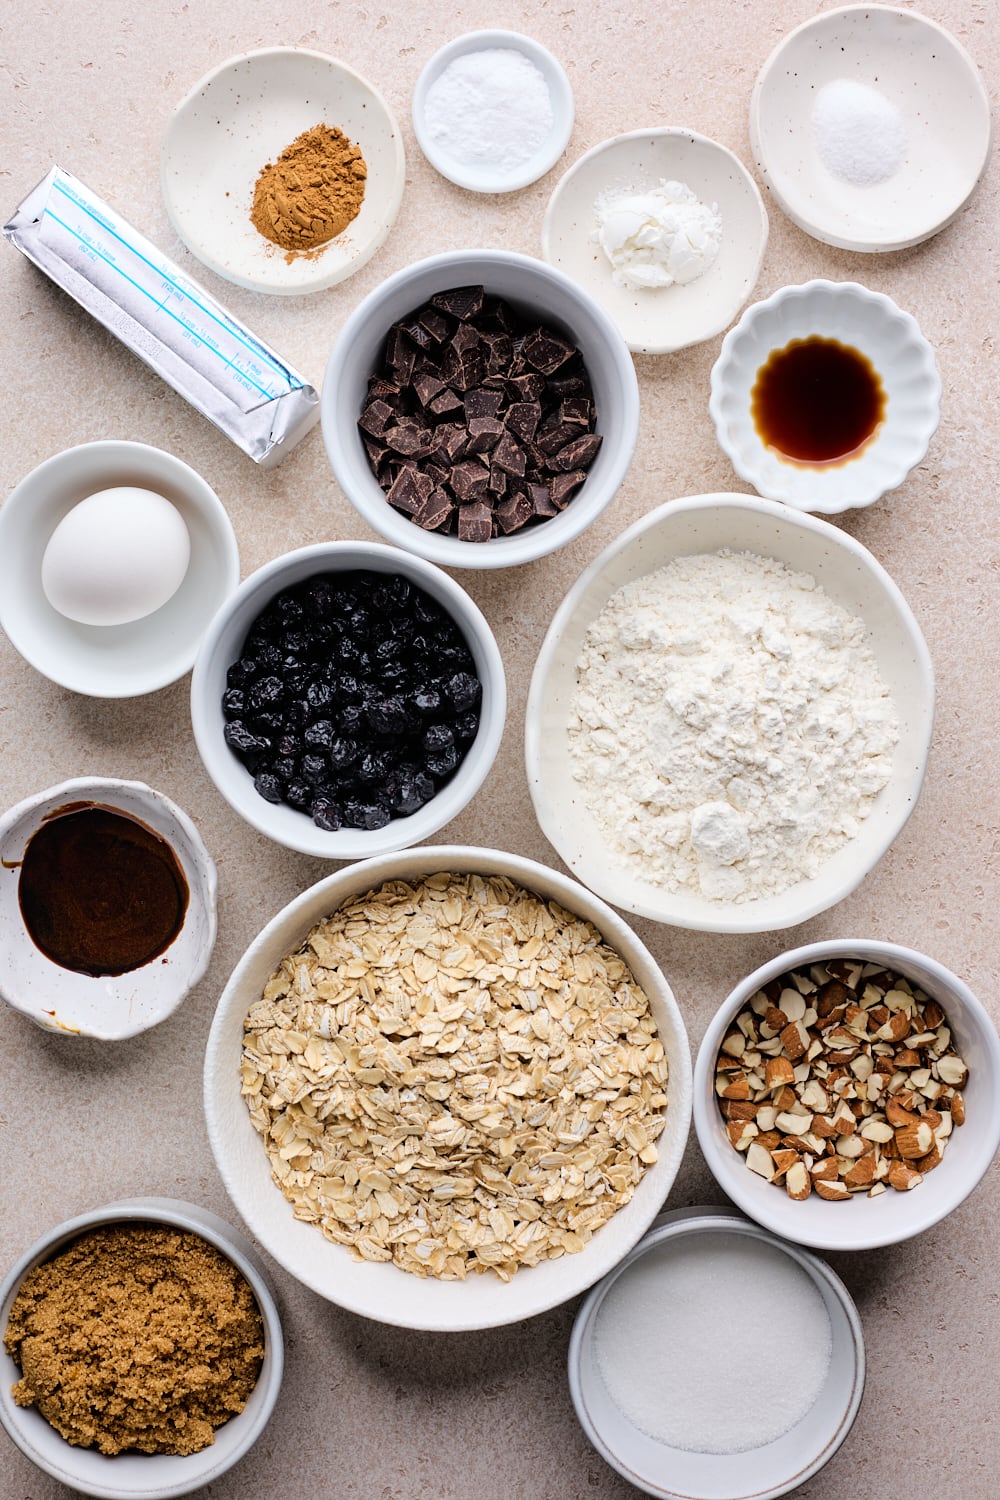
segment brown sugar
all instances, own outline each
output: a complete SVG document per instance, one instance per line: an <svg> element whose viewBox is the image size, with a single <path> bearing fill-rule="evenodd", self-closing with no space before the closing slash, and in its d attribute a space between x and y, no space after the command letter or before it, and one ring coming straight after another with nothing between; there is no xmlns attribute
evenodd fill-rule
<svg viewBox="0 0 1000 1500"><path fill-rule="evenodd" d="M361 152L340 130L321 123L297 137L276 159L261 170L255 186L251 218L259 233L292 255L309 253L341 234L360 211L365 192L367 167Z"/></svg>
<svg viewBox="0 0 1000 1500"><path fill-rule="evenodd" d="M191 1454L213 1444L214 1430L243 1409L258 1379L264 1352L262 1320L248 1282L221 1252L197 1235L165 1225L129 1223L89 1231L26 1276L11 1308L3 1344L23 1374L12 1390L17 1405L34 1406L69 1443L113 1455L132 1448L147 1453Z"/></svg>

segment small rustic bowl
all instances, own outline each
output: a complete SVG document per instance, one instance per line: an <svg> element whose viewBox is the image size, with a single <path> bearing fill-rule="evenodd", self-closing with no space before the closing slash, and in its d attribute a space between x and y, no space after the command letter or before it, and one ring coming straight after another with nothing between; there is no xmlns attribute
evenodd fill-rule
<svg viewBox="0 0 1000 1500"><path fill-rule="evenodd" d="M491 627L469 595L444 572L421 559L378 543L333 542L304 547L275 559L248 577L220 610L207 631L191 680L191 708L194 736L206 771L230 806L255 829L284 846L311 855L334 860L360 859L398 849L432 836L463 809L482 785L496 757L505 724L506 690L503 663ZM374 831L344 827L335 832L320 829L307 814L282 803L270 803L256 792L251 774L223 740L224 718L221 705L228 667L239 658L249 627L276 593L315 574L358 570L403 575L438 602L458 626L472 655L482 687L479 731L453 775L428 802L410 816L393 818L385 827Z"/></svg>
<svg viewBox="0 0 1000 1500"><path fill-rule="evenodd" d="M163 138L160 162L161 189L171 223L190 251L214 272L237 285L264 292L296 296L334 286L361 268L383 244L396 218L404 188L405 162L401 131L390 109L376 89L342 61L308 49L282 47L244 53L220 64L198 82L176 108ZM362 151L368 170L364 200L357 216L339 236L304 254L289 254L259 233L250 220L258 174L301 134L320 123L340 130Z"/></svg>
<svg viewBox="0 0 1000 1500"><path fill-rule="evenodd" d="M529 788L540 827L565 863L589 887L618 907L658 921L702 931L755 932L779 929L801 923L849 895L884 854L913 811L923 780L933 720L934 688L932 664L922 634L898 587L863 545L829 523L757 497L721 493L670 501L639 520L598 556L574 584L556 612L540 650L530 684L525 721L525 757ZM725 548L776 558L795 571L811 573L832 600L864 622L881 675L894 700L900 726L891 779L878 796L859 833L820 868L816 875L776 895L741 902L710 900L689 889L671 893L639 877L608 845L574 778L567 727L584 635L617 588L683 557Z"/></svg>
<svg viewBox="0 0 1000 1500"><path fill-rule="evenodd" d="M565 71L552 53L528 36L507 30L483 30L465 34L448 43L432 56L419 75L413 96L412 117L414 132L425 157L441 175L458 186L478 193L503 193L527 187L550 170L565 150L573 129L574 105L572 89ZM426 119L427 94L448 66L459 57L478 52L498 49L518 52L543 75L549 92L553 119L548 135L531 157L515 170L505 170L487 162L471 164L457 160L432 137Z"/></svg>
<svg viewBox="0 0 1000 1500"><path fill-rule="evenodd" d="M257 1240L287 1271L325 1298L367 1318L413 1329L454 1332L498 1326L538 1314L578 1294L609 1271L648 1229L673 1184L684 1153L690 1122L690 1059L684 1023L668 983L650 953L621 918L572 879L535 862L493 849L433 846L368 860L345 868L299 895L272 919L244 953L221 996L210 1033L205 1063L204 1087L208 1134L215 1160L234 1205ZM520 1269L506 1285L490 1272L455 1281L416 1277L390 1263L356 1262L346 1247L327 1240L317 1226L293 1218L292 1208L272 1179L268 1157L240 1091L240 1063L245 1017L277 965L302 942L313 926L347 900L391 880L411 880L449 871L503 876L591 922L624 960L648 998L669 1065L668 1104L664 1131L657 1141L658 1159L642 1177L630 1202L616 1212L581 1251Z"/></svg>
<svg viewBox="0 0 1000 1500"><path fill-rule="evenodd" d="M742 980L723 1003L706 1031L695 1062L694 1121L701 1150L717 1182L730 1199L760 1224L787 1239L822 1250L865 1250L900 1242L926 1230L957 1208L972 1192L991 1165L1000 1142L1000 1040L989 1015L965 983L936 960L906 947L864 939L839 938L798 947L773 959ZM855 958L879 963L916 983L944 1009L956 1049L969 1068L969 1081L962 1093L966 1104L966 1122L953 1130L939 1167L926 1175L919 1186L904 1193L891 1189L873 1199L862 1193L843 1203L826 1201L813 1194L805 1201L792 1201L784 1190L751 1172L728 1138L714 1088L715 1063L723 1038L736 1016L760 987L787 971L836 957Z"/></svg>
<svg viewBox="0 0 1000 1500"><path fill-rule="evenodd" d="M79 693L100 698L125 698L149 693L169 685L191 669L202 634L213 614L239 581L239 559L234 531L225 508L207 482L188 465L167 452L136 442L99 441L68 449L44 461L19 483L0 510L0 624L21 656L51 681ZM188 529L192 549L187 574L174 596L147 617L120 626L88 626L68 619L50 605L41 586L41 565L46 546L57 525L76 504L98 491L119 486L134 486L160 493L178 509Z"/></svg>
<svg viewBox="0 0 1000 1500"><path fill-rule="evenodd" d="M567 171L554 190L542 226L542 254L548 262L570 275L609 312L632 351L651 354L669 353L707 340L722 332L742 308L757 281L768 237L768 220L761 196L749 172L730 150L699 133L677 127L658 127L619 135L590 149ZM724 229L719 254L710 268L694 282L655 290L638 290L616 284L609 261L596 240L595 202L607 190L635 191L667 180L682 181L708 206L717 205Z"/></svg>
<svg viewBox="0 0 1000 1500"><path fill-rule="evenodd" d="M608 314L574 280L539 260L501 250L467 250L434 256L398 271L366 297L347 319L328 362L321 402L323 436L334 475L354 509L375 531L398 546L446 567L491 569L522 564L545 556L577 537L613 501L631 462L638 434L639 396L636 374L626 346ZM559 515L511 534L478 544L424 530L390 505L372 471L357 426L369 379L380 359L389 327L441 290L478 284L557 329L580 348L594 389L596 429L605 439L583 485Z"/></svg>
<svg viewBox="0 0 1000 1500"><path fill-rule="evenodd" d="M923 458L940 419L941 384L932 348L913 319L889 298L855 283L814 280L803 285L786 287L750 307L726 336L712 372L709 408L719 442L738 474L762 495L808 512L839 513L850 507L865 507L899 486ZM848 345L867 357L881 379L887 399L884 421L857 455L838 462L810 465L789 460L764 443L751 416L751 393L759 371L773 351L815 334Z"/></svg>
<svg viewBox="0 0 1000 1500"><path fill-rule="evenodd" d="M820 241L849 250L871 253L893 251L921 243L951 223L969 202L990 161L992 128L989 96L975 63L958 41L936 22L914 11L880 5L854 5L813 16L784 37L760 70L751 98L750 133L753 153L768 192L796 225ZM812 111L820 88L839 79L876 89L901 115L908 142L899 169L884 181L859 187L829 171L817 148Z"/></svg>
<svg viewBox="0 0 1000 1500"><path fill-rule="evenodd" d="M70 780L28 797L0 817L0 943L5 959L0 975L0 997L45 1030L108 1041L127 1038L155 1026L172 1014L205 973L215 943L217 878L215 865L190 817L164 795L142 783L108 778L87 777ZM83 804L115 809L152 829L170 845L179 860L189 887L189 900L181 930L167 949L143 966L118 976L91 976L61 967L36 948L25 926L18 900L19 866L31 837L46 821Z"/></svg>
<svg viewBox="0 0 1000 1500"><path fill-rule="evenodd" d="M273 1411L282 1383L284 1352L279 1313L265 1268L245 1236L209 1210L180 1200L141 1197L113 1203L81 1214L48 1231L22 1256L0 1285L0 1330L6 1327L11 1307L25 1275L86 1232L109 1225L136 1222L168 1225L197 1235L223 1253L249 1282L263 1320L265 1352L260 1374L244 1410L216 1430L214 1443L197 1453L186 1455L145 1454L134 1451L109 1456L68 1443L35 1408L16 1405L10 1390L19 1377L18 1367L0 1344L0 1421L15 1444L40 1470L77 1492L110 1500L170 1500L214 1483L246 1454L261 1435Z"/></svg>
<svg viewBox="0 0 1000 1500"><path fill-rule="evenodd" d="M728 1208L695 1207L675 1210L659 1217L650 1232L589 1295L576 1316L568 1356L570 1389L577 1415L589 1440L606 1461L628 1481L661 1500L775 1500L813 1477L833 1456L849 1434L860 1407L865 1381L865 1352L861 1323L853 1301L840 1279L821 1259L773 1237ZM686 1242L707 1251L719 1235L738 1236L778 1249L810 1277L829 1314L832 1337L831 1359L823 1389L813 1406L786 1433L760 1447L732 1454L709 1454L683 1449L658 1441L636 1427L610 1397L596 1357L594 1333L603 1301L615 1283L658 1247ZM671 1351L663 1350L664 1364L670 1361ZM722 1340L732 1330L720 1330Z"/></svg>

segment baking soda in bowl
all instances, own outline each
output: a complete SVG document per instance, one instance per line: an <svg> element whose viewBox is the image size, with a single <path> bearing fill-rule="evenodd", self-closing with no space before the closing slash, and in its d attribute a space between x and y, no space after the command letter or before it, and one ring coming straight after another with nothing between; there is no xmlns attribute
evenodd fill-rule
<svg viewBox="0 0 1000 1500"><path fill-rule="evenodd" d="M669 1239L637 1258L610 1287L597 1312L593 1334L596 1364L610 1399L633 1426L669 1447L705 1454L735 1454L762 1447L794 1428L817 1401L827 1381L832 1349L832 1324L821 1293L808 1273L783 1249L734 1231ZM780 1380L745 1379L745 1365L775 1348L780 1340Z"/></svg>

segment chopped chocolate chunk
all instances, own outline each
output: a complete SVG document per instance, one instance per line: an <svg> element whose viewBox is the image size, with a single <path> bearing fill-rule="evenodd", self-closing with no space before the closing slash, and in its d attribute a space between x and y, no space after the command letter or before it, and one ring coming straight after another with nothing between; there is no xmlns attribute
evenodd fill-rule
<svg viewBox="0 0 1000 1500"><path fill-rule="evenodd" d="M548 484L529 484L528 491L533 517L546 519L550 518L558 513L558 509L553 502L550 493Z"/></svg>
<svg viewBox="0 0 1000 1500"><path fill-rule="evenodd" d="M445 390L444 382L426 370L414 375L412 388L421 406L428 407L439 394Z"/></svg>
<svg viewBox="0 0 1000 1500"><path fill-rule="evenodd" d="M464 406L466 421L471 423L473 419L486 417L496 418L499 413L503 398L501 392L480 387L467 392L464 399Z"/></svg>
<svg viewBox="0 0 1000 1500"><path fill-rule="evenodd" d="M487 488L489 496L496 500L506 494L508 487L508 475L504 470L494 465L490 466Z"/></svg>
<svg viewBox="0 0 1000 1500"><path fill-rule="evenodd" d="M510 391L510 399L514 402L539 400L546 391L546 381L544 376L536 372L528 372L508 379L507 384Z"/></svg>
<svg viewBox="0 0 1000 1500"><path fill-rule="evenodd" d="M407 386L411 379L415 364L417 351L412 342L408 340L400 325L395 325L390 329L387 339L385 355L385 361L395 381L401 388Z"/></svg>
<svg viewBox="0 0 1000 1500"><path fill-rule="evenodd" d="M363 434L362 441L374 473L380 478L390 458L388 450L379 443Z"/></svg>
<svg viewBox="0 0 1000 1500"><path fill-rule="evenodd" d="M497 333L488 332L483 334L483 341L487 376L505 376L513 356L513 347L509 334L501 332Z"/></svg>
<svg viewBox="0 0 1000 1500"><path fill-rule="evenodd" d="M435 428L436 446L431 455L436 463L438 452L443 455L445 466L449 468L464 454L467 444L467 429L458 423L446 423Z"/></svg>
<svg viewBox="0 0 1000 1500"><path fill-rule="evenodd" d="M447 387L444 387L439 395L435 396L429 404L428 410L436 416L444 416L461 410L463 406L462 397Z"/></svg>
<svg viewBox="0 0 1000 1500"><path fill-rule="evenodd" d="M483 286L471 286L451 289L434 295L430 300L433 309L450 315L462 321L468 321L482 313L485 295Z"/></svg>
<svg viewBox="0 0 1000 1500"><path fill-rule="evenodd" d="M549 490L552 503L560 510L564 509L573 495L586 479L586 472L582 470L577 470L567 473L555 474L549 482Z"/></svg>
<svg viewBox="0 0 1000 1500"><path fill-rule="evenodd" d="M558 419L561 424L577 424L589 429L593 419L593 412L592 403L586 397L568 397L561 402L558 412Z"/></svg>
<svg viewBox="0 0 1000 1500"><path fill-rule="evenodd" d="M369 379L368 388L368 400L385 400L395 407L398 407L398 398L400 394L400 388L398 384L379 375L374 375Z"/></svg>
<svg viewBox="0 0 1000 1500"><path fill-rule="evenodd" d="M489 473L480 463L472 460L455 465L451 471L450 487L457 500L463 503L480 500L486 493Z"/></svg>
<svg viewBox="0 0 1000 1500"><path fill-rule="evenodd" d="M548 384L548 390L551 396L560 400L569 397L582 396L592 400L592 389L584 371L580 370L572 374L567 373L561 376L551 379Z"/></svg>
<svg viewBox="0 0 1000 1500"><path fill-rule="evenodd" d="M488 541L492 534L492 508L487 502L475 502L460 507L458 513L458 536L460 540L475 542Z"/></svg>
<svg viewBox="0 0 1000 1500"><path fill-rule="evenodd" d="M505 430L503 423L495 418L485 416L471 419L468 425L469 438L467 451L471 454L487 454L495 445Z"/></svg>
<svg viewBox="0 0 1000 1500"><path fill-rule="evenodd" d="M558 453L564 446L580 436L579 428L576 424L557 422L553 426L540 430L535 440L537 447L542 454L551 455Z"/></svg>
<svg viewBox="0 0 1000 1500"><path fill-rule="evenodd" d="M403 466L387 492L389 503L395 508L412 516L419 512L434 486L431 477L421 472L412 463Z"/></svg>
<svg viewBox="0 0 1000 1500"><path fill-rule="evenodd" d="M378 436L395 420L396 412L385 400L377 399L367 404L358 423L362 430L373 436Z"/></svg>
<svg viewBox="0 0 1000 1500"><path fill-rule="evenodd" d="M590 433L576 438L558 451L553 459L552 466L554 470L565 471L588 466L592 463L602 443L602 436L597 433Z"/></svg>
<svg viewBox="0 0 1000 1500"><path fill-rule="evenodd" d="M485 373L485 364L477 335L475 344L466 342L458 343L458 333L453 341L445 345L441 365L441 373L446 383L464 392L481 383ZM475 333L466 325L462 325L459 334L466 330Z"/></svg>
<svg viewBox="0 0 1000 1500"><path fill-rule="evenodd" d="M507 497L496 506L494 513L499 528L505 535L520 529L533 517L532 502L524 491L517 491Z"/></svg>
<svg viewBox="0 0 1000 1500"><path fill-rule="evenodd" d="M402 330L419 348L424 349L431 347L435 342L420 321L415 318L404 322L399 325Z"/></svg>
<svg viewBox="0 0 1000 1500"><path fill-rule="evenodd" d="M435 488L429 494L421 509L414 517L415 522L426 530L436 530L446 528L455 511L455 507L446 491L441 488Z"/></svg>
<svg viewBox="0 0 1000 1500"><path fill-rule="evenodd" d="M418 314L419 323L431 342L436 345L443 343L449 332L449 324L440 314L435 312L429 307L425 307Z"/></svg>
<svg viewBox="0 0 1000 1500"><path fill-rule="evenodd" d="M535 369L545 375L551 374L561 366L577 352L575 347L545 328L539 327L528 334L524 342L523 349L524 357Z"/></svg>
<svg viewBox="0 0 1000 1500"><path fill-rule="evenodd" d="M512 433L523 442L529 442L534 438L541 416L541 404L537 401L512 402L506 413L506 423Z"/></svg>
<svg viewBox="0 0 1000 1500"><path fill-rule="evenodd" d="M524 450L515 440L507 430L493 449L492 463L509 473L518 477L524 477L526 470L526 459Z"/></svg>
<svg viewBox="0 0 1000 1500"><path fill-rule="evenodd" d="M412 456L422 450L424 454L431 452L431 433L429 429L420 427L412 418L403 417L393 426L387 429L382 435L383 440L388 448L399 455Z"/></svg>

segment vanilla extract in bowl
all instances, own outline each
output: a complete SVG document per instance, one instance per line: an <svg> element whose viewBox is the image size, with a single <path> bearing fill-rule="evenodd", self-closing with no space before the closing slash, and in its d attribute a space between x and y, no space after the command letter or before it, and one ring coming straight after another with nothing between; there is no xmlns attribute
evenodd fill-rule
<svg viewBox="0 0 1000 1500"><path fill-rule="evenodd" d="M887 398L883 381L871 361L857 349L832 338L814 335L794 340L772 352L758 370L751 392L751 416L759 438L785 461L804 467L823 467L842 464L861 455L878 432L886 415Z"/></svg>

